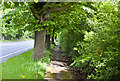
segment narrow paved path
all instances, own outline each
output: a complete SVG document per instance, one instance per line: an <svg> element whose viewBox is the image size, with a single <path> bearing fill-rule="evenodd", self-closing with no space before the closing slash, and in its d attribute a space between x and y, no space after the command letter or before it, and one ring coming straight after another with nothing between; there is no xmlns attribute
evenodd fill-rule
<svg viewBox="0 0 120 81"><path fill-rule="evenodd" d="M70 71L68 71L68 67L66 61L68 60L64 59L66 58L62 56L62 54L61 50L57 47L56 46L52 54L51 58L51 62L50 63L47 67L44 79L47 81L60 81L58 80L62 81L60 80L65 81L67 79L72 79L72 76Z"/></svg>

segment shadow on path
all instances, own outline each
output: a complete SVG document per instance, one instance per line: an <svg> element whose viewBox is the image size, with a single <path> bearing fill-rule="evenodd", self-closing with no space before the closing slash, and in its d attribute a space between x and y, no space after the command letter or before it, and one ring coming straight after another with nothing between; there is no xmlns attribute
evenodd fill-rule
<svg viewBox="0 0 120 81"><path fill-rule="evenodd" d="M63 81L67 80L72 79L72 76L70 71L68 71L68 65L65 63L69 60L65 59L66 58L62 56L62 52L59 48L59 47L56 46L53 52L51 57L51 61L49 65L47 67L44 79L47 81Z"/></svg>

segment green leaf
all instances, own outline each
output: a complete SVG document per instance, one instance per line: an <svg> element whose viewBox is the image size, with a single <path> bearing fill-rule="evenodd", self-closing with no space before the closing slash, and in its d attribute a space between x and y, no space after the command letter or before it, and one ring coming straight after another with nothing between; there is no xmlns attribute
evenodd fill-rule
<svg viewBox="0 0 120 81"><path fill-rule="evenodd" d="M38 0L34 0L35 3L38 3Z"/></svg>

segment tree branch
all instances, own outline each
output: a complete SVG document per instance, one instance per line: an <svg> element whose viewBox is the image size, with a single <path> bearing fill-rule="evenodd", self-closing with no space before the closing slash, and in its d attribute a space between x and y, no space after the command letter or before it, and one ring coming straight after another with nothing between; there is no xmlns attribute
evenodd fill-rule
<svg viewBox="0 0 120 81"><path fill-rule="evenodd" d="M30 8L34 17L39 20L42 19L40 17L36 12L35 8L31 5L30 4Z"/></svg>
<svg viewBox="0 0 120 81"><path fill-rule="evenodd" d="M45 12L45 14L49 14L50 13L62 11L70 7L73 3L70 3L65 6L59 8L55 8L49 9L49 10Z"/></svg>

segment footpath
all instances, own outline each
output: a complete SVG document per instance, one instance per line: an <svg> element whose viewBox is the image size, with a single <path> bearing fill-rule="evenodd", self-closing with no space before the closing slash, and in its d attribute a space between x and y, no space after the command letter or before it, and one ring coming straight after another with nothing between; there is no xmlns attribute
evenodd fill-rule
<svg viewBox="0 0 120 81"><path fill-rule="evenodd" d="M51 61L49 65L47 67L45 74L44 80L47 81L61 81L72 80L73 79L72 76L71 71L68 71L69 66L68 66L66 62L69 61L64 57L62 56L62 52L60 48L56 46L51 56Z"/></svg>

